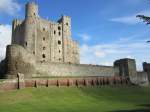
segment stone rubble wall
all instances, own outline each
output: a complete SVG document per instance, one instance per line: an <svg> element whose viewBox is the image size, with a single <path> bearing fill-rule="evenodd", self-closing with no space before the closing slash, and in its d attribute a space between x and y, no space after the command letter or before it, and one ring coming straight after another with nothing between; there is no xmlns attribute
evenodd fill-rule
<svg viewBox="0 0 150 112"><path fill-rule="evenodd" d="M8 45L7 48L6 57L5 61L6 59L6 72L7 70L5 77L6 78L16 78L18 73L22 73L25 74L25 77L31 77L31 74L35 73L35 61L34 56L27 52L24 48L25 47L23 47L19 45Z"/></svg>
<svg viewBox="0 0 150 112"><path fill-rule="evenodd" d="M18 89L18 80L16 79L0 79L0 91L6 91L11 90Z"/></svg>
<svg viewBox="0 0 150 112"><path fill-rule="evenodd" d="M59 87L64 86L68 87L72 86L76 87L85 86L99 86L110 85L114 86L121 85L131 85L131 84L127 77L78 77L70 78L72 77L58 78L52 78L48 79L42 78L44 79L40 78L24 79L23 78L23 77L19 75L18 78L14 79L10 79L0 80L0 91L6 91L10 90L21 89L31 87L49 87L54 86Z"/></svg>
<svg viewBox="0 0 150 112"><path fill-rule="evenodd" d="M73 64L65 63L67 64L61 63L37 63L36 66L36 72L37 72L34 77L43 77L60 76L113 76L117 75L119 71L117 70L119 69L109 66L105 66L93 65L77 64Z"/></svg>
<svg viewBox="0 0 150 112"><path fill-rule="evenodd" d="M9 45L7 48L6 58L6 62L7 70L6 78L16 78L18 73L20 73L24 74L25 78L30 77L42 77L65 76L114 76L119 74L118 68L117 68L110 66L89 65L81 64L60 63L44 62L36 62L34 56L24 49L24 47L17 45Z"/></svg>
<svg viewBox="0 0 150 112"><path fill-rule="evenodd" d="M137 80L139 85L142 86L148 86L149 84L148 76L147 72L137 72Z"/></svg>

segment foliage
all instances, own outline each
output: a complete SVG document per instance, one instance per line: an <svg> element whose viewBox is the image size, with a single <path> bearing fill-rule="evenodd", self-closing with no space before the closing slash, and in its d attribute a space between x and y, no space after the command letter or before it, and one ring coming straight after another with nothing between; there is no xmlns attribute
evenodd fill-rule
<svg viewBox="0 0 150 112"><path fill-rule="evenodd" d="M142 22L146 22L147 26L148 25L150 24L150 17L142 15L138 15L136 16L144 21Z"/></svg>

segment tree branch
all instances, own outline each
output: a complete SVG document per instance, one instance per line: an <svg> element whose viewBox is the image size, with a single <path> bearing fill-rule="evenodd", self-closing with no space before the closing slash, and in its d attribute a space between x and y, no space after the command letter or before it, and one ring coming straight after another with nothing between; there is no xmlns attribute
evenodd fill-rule
<svg viewBox="0 0 150 112"><path fill-rule="evenodd" d="M137 17L143 20L143 22L145 22L148 26L150 23L150 17L142 15L138 15L135 17Z"/></svg>

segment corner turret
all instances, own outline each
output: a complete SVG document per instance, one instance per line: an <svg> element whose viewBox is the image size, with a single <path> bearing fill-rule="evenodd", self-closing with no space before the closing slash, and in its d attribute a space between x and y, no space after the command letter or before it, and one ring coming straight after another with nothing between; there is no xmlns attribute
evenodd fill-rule
<svg viewBox="0 0 150 112"><path fill-rule="evenodd" d="M30 17L34 18L39 17L38 10L38 5L36 3L32 2L28 2L26 5L26 16L25 17L26 19Z"/></svg>

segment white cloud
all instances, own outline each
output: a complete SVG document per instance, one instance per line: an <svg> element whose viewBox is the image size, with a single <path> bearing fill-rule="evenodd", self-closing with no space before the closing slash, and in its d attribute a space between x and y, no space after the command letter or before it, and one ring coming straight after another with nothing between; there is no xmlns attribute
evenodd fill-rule
<svg viewBox="0 0 150 112"><path fill-rule="evenodd" d="M140 39L140 37L134 35L132 36L131 36L126 39L122 39L122 38L116 41L111 43L101 44L93 45L89 45L85 44L81 45L81 49L80 54L81 54L80 59L81 57L81 63L90 64L108 65L113 65L113 62L118 59L123 58L135 58L137 60L137 64L138 70L140 70L142 69L141 65L143 61L150 61L149 54L150 56L149 48L150 50L150 44L147 44L145 41L145 39Z"/></svg>
<svg viewBox="0 0 150 112"><path fill-rule="evenodd" d="M146 11L142 11L138 13L137 13L127 16L117 17L110 19L110 21L115 22L127 24L137 24L141 22L143 22L138 18L135 16L140 15L145 15L150 16L150 10L144 10Z"/></svg>
<svg viewBox="0 0 150 112"><path fill-rule="evenodd" d="M131 15L133 16L121 17L111 19L111 21L116 22L127 24L136 24L140 22L136 17L135 15Z"/></svg>
<svg viewBox="0 0 150 112"><path fill-rule="evenodd" d="M11 31L12 33L11 29L11 25L0 25L0 60L4 59L6 50L6 46L11 43Z"/></svg>
<svg viewBox="0 0 150 112"><path fill-rule="evenodd" d="M91 38L92 37L88 34L85 33L77 35L82 38L83 41L89 41Z"/></svg>
<svg viewBox="0 0 150 112"><path fill-rule="evenodd" d="M95 51L94 53L96 57L101 58L101 57L105 57L106 55L104 52L100 51Z"/></svg>
<svg viewBox="0 0 150 112"><path fill-rule="evenodd" d="M16 2L16 0L0 0L0 13L4 13L9 15L13 15L17 14L17 12L21 10L21 5Z"/></svg>

